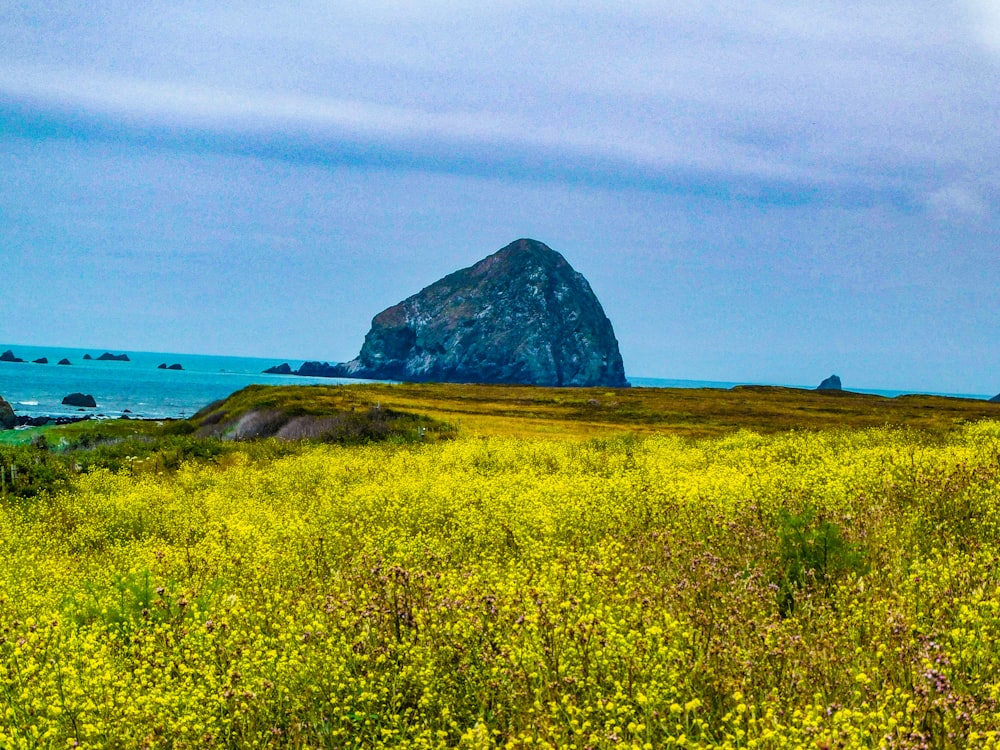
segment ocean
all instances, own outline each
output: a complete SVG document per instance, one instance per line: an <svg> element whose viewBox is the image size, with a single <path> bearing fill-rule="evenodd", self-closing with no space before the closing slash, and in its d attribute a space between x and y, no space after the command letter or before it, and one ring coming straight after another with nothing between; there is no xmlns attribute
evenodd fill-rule
<svg viewBox="0 0 1000 750"><path fill-rule="evenodd" d="M0 395L8 401L18 416L81 416L89 414L99 417L117 418L125 414L133 418L156 419L189 417L203 407L250 384L328 384L362 382L348 379L314 378L263 374L263 370L287 360L294 370L302 361L290 360L113 350L112 354L128 354L129 362L97 360L104 350L0 344L0 352L10 350L26 363L0 362ZM636 377L628 376L632 385L638 387L684 388L730 388L742 383ZM93 410L62 405L62 398L75 392L93 395L98 405ZM890 397L906 393L902 391L850 389ZM158 369L159 364L181 364L182 370ZM988 399L987 395L943 394L938 395ZM49 364L33 364L32 359L48 358ZM64 358L72 362L69 366L55 364ZM90 354L93 359L85 361L84 354Z"/></svg>
<svg viewBox="0 0 1000 750"><path fill-rule="evenodd" d="M207 405L251 384L269 384L348 383L357 381L262 374L263 370L286 360L114 350L112 354L127 354L130 361L97 361L105 350L94 350L0 344L0 352L10 350L26 363L0 362L0 395L9 402L18 416L82 416L86 414L114 419L125 414L133 418L155 419L188 417ZM75 392L93 395L98 408L84 409L62 405L62 398ZM180 364L184 370L158 369L159 364ZM33 364L32 359L48 358L49 364ZM56 365L64 357L71 365ZM302 362L289 361L294 369ZM95 359L85 360L84 354L89 354Z"/></svg>

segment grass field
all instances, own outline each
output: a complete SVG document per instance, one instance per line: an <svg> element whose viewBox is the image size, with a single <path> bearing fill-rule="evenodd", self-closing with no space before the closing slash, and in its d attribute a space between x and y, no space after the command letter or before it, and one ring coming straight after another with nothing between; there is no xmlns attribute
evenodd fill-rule
<svg viewBox="0 0 1000 750"><path fill-rule="evenodd" d="M83 423L42 432L48 443L0 447L0 463L20 468L0 502L0 747L471 747L995 748L1000 730L1000 426L991 403L929 398L888 399L779 390L718 392L586 391L448 386L245 390L224 407L232 418L260 408L321 416L383 407L458 428L361 444L234 442L198 437L199 423Z"/></svg>
<svg viewBox="0 0 1000 750"><path fill-rule="evenodd" d="M596 389L439 384L369 385L345 386L306 386L273 388L253 386L233 396L226 405L231 414L239 414L251 408L274 408L296 413L320 415L350 409L365 409L377 404L404 412L421 414L458 428L463 434L514 437L567 437L588 439L598 435L667 433L693 437L724 435L743 428L764 432L855 427L905 426L936 432L948 431L960 423L987 418L1000 418L1000 405L979 400L924 396L907 396L892 398L847 392L817 391L775 387L740 387L733 389L660 389L656 388Z"/></svg>

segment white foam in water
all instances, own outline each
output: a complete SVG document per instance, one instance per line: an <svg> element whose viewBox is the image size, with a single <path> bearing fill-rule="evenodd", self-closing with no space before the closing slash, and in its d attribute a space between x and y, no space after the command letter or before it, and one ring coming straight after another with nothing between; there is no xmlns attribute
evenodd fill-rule
<svg viewBox="0 0 1000 750"><path fill-rule="evenodd" d="M17 404L25 406L36 406L40 403L36 400L27 400L25 401L18 401Z"/></svg>

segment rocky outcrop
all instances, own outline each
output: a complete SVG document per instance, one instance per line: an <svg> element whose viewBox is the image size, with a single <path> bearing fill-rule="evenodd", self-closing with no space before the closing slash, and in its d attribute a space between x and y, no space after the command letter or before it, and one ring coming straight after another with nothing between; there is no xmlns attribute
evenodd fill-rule
<svg viewBox="0 0 1000 750"><path fill-rule="evenodd" d="M842 383L840 377L834 374L823 380L816 390L838 391L842 390Z"/></svg>
<svg viewBox="0 0 1000 750"><path fill-rule="evenodd" d="M25 361L23 359L15 356L12 350L7 350L0 354L0 362L17 363L22 363Z"/></svg>
<svg viewBox="0 0 1000 750"><path fill-rule="evenodd" d="M1000 394L997 394L997 395L990 399L989 398L989 402L994 403L1000 403Z"/></svg>
<svg viewBox="0 0 1000 750"><path fill-rule="evenodd" d="M293 374L293 370L288 363L282 363L282 364L268 368L263 371L263 374L290 375Z"/></svg>
<svg viewBox="0 0 1000 750"><path fill-rule="evenodd" d="M62 404L75 407L92 408L96 408L96 401L92 395L79 393L77 392L68 395L62 399Z"/></svg>
<svg viewBox="0 0 1000 750"><path fill-rule="evenodd" d="M13 429L17 424L17 418L10 404L2 397L0 397L0 429L6 430L9 429Z"/></svg>
<svg viewBox="0 0 1000 750"><path fill-rule="evenodd" d="M116 355L109 352L105 352L98 357L98 361L112 361L129 362L130 360L126 353Z"/></svg>
<svg viewBox="0 0 1000 750"><path fill-rule="evenodd" d="M49 361L46 357L42 357L32 361L32 363L39 364L47 364L50 362Z"/></svg>
<svg viewBox="0 0 1000 750"><path fill-rule="evenodd" d="M297 373L341 377L412 381L521 384L552 386L627 386L622 359L612 326L589 283L557 252L536 240L520 239L470 267L454 272L414 295L375 316L358 358L340 365L307 362Z"/></svg>
<svg viewBox="0 0 1000 750"><path fill-rule="evenodd" d="M70 365L72 364L70 360L66 358L63 358L56 364L61 365Z"/></svg>
<svg viewBox="0 0 1000 750"><path fill-rule="evenodd" d="M171 370L183 370L182 365L178 363L172 364L168 366L166 363L161 363L158 367L158 369Z"/></svg>
<svg viewBox="0 0 1000 750"><path fill-rule="evenodd" d="M94 358L88 353L87 353L83 355L82 359L85 360L91 360Z"/></svg>

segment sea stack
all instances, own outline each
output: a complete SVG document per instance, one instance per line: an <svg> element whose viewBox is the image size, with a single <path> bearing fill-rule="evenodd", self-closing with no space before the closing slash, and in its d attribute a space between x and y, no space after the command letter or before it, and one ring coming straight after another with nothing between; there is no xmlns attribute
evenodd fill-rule
<svg viewBox="0 0 1000 750"><path fill-rule="evenodd" d="M627 387L623 363L612 325L586 279L572 268L562 255L534 239L519 239L468 268L454 272L375 316L358 357L341 365L305 363L297 374L423 382L443 382L583 386Z"/></svg>
<svg viewBox="0 0 1000 750"><path fill-rule="evenodd" d="M842 390L842 385L840 377L834 374L823 380L816 390L837 391Z"/></svg>

